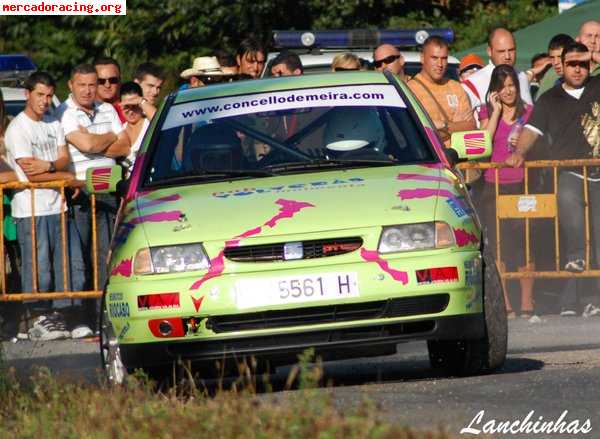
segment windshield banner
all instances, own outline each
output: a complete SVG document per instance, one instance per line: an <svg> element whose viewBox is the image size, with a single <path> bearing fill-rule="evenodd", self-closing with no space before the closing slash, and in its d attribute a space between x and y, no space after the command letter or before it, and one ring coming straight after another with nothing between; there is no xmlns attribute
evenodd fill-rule
<svg viewBox="0 0 600 439"><path fill-rule="evenodd" d="M303 109L311 107L350 106L382 106L406 108L405 104L393 85L357 85L348 86L291 90L221 98L191 102L175 105L171 109L163 125L164 130L186 125L199 123L214 119L249 114L284 110Z"/></svg>

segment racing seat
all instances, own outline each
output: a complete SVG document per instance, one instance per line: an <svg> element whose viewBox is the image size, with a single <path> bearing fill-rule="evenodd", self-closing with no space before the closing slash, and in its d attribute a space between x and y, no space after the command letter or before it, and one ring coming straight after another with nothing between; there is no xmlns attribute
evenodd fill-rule
<svg viewBox="0 0 600 439"><path fill-rule="evenodd" d="M240 140L234 130L218 123L214 123L198 127L192 132L184 146L183 165L185 170L194 172L230 170L239 170L243 168L244 158L243 151Z"/></svg>

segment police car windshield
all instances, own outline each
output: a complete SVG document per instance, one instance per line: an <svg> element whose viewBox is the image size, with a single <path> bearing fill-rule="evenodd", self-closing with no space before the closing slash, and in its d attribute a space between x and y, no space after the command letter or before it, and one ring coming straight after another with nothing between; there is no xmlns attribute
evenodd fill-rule
<svg viewBox="0 0 600 439"><path fill-rule="evenodd" d="M435 157L424 134L423 129L393 86L380 84L331 87L264 93L199 101L173 105L166 116L158 139L150 153L151 165L146 177L146 185L175 184L184 176L187 181L198 175L198 182L202 182L304 172L364 166L384 166L435 161Z"/></svg>

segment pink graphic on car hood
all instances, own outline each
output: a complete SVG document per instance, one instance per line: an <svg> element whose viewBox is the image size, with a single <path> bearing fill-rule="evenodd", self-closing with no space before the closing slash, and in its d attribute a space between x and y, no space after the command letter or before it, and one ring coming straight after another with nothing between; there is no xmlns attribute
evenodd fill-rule
<svg viewBox="0 0 600 439"><path fill-rule="evenodd" d="M113 268L111 272L111 276L116 276L118 275L126 277L130 277L132 273L132 262L133 262L132 258L128 258L130 259L125 259L121 261Z"/></svg>
<svg viewBox="0 0 600 439"><path fill-rule="evenodd" d="M432 182L438 182L443 183L452 184L452 180L447 177L441 176L423 174L413 173L402 173L397 176L397 180L403 181L406 180L427 181Z"/></svg>
<svg viewBox="0 0 600 439"><path fill-rule="evenodd" d="M437 196L443 197L451 199L455 199L457 197L451 191L444 189L421 188L417 189L404 189L399 191L397 195L403 200L415 199L419 199Z"/></svg>
<svg viewBox="0 0 600 439"><path fill-rule="evenodd" d="M454 229L454 233L457 245L461 247L471 244L478 244L479 241L476 235L463 229Z"/></svg>
<svg viewBox="0 0 600 439"><path fill-rule="evenodd" d="M238 246L242 239L257 235L262 232L264 227L274 228L278 222L284 219L291 218L303 209L310 207L315 207L312 203L302 202L292 200L278 199L275 203L281 206L278 213L267 221L261 226L255 227L240 234L225 243L225 248L234 247ZM224 270L224 248L218 255L211 260L211 266L207 273L190 287L191 290L196 290L205 282L212 278L219 276Z"/></svg>
<svg viewBox="0 0 600 439"><path fill-rule="evenodd" d="M408 276L407 272L393 269L389 267L388 261L382 259L377 251L372 251L361 248L361 256L365 261L377 263L382 270L387 273L396 281L400 282L405 286L408 282Z"/></svg>

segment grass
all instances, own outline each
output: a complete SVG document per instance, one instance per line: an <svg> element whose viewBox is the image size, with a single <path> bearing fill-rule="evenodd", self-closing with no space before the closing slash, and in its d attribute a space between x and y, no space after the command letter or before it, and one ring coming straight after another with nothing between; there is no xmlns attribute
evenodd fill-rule
<svg viewBox="0 0 600 439"><path fill-rule="evenodd" d="M239 378L225 390L219 386L210 392L188 379L185 388L181 385L160 392L142 375L130 377L124 386L73 384L52 376L47 369L39 369L26 384L19 383L11 370L4 367L0 356L0 437L23 438L168 438L199 437L247 439L262 438L323 438L441 439L451 437L443 431L418 431L405 427L384 422L379 418L377 408L366 399L355 409L342 412L336 408L329 393L318 387L322 377L321 367L309 365L306 355L291 372L286 388L296 382L297 390L289 394L271 393L263 398L257 390L256 378L249 373L249 368L241 368Z"/></svg>

